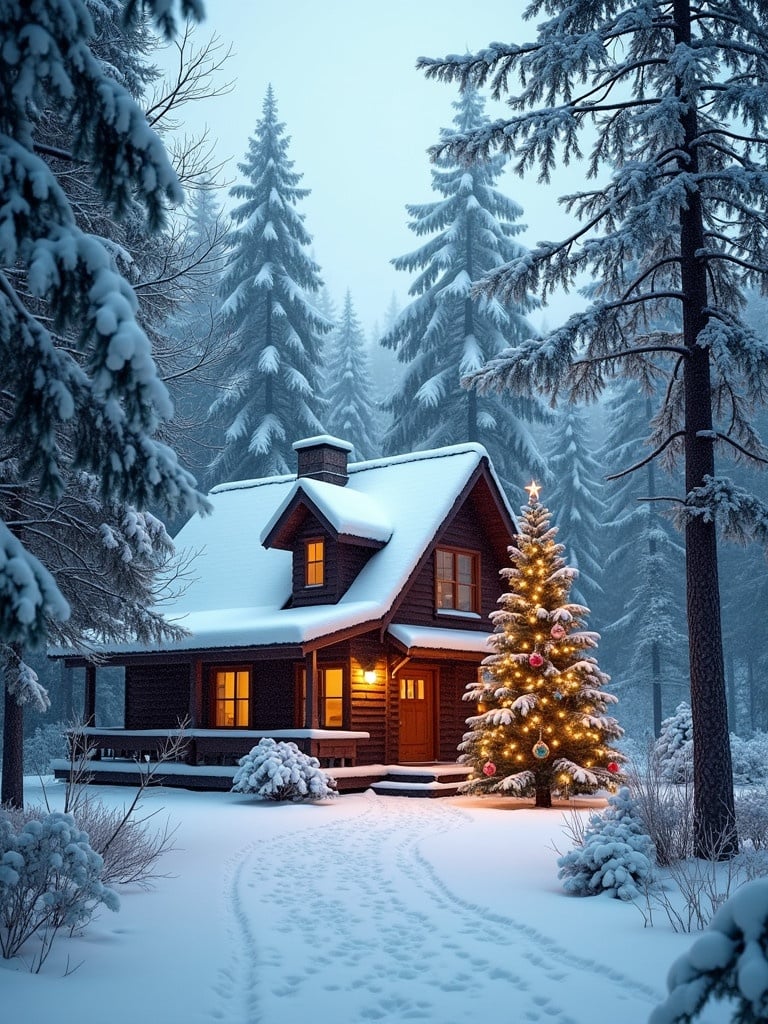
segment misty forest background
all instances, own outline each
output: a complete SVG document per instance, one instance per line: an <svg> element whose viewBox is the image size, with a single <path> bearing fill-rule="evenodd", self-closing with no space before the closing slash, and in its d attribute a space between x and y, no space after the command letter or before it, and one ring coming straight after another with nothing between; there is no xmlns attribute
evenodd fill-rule
<svg viewBox="0 0 768 1024"><path fill-rule="evenodd" d="M162 433L204 490L223 481L295 472L293 441L326 432L350 441L358 460L470 441L484 444L515 510L527 498L522 488L533 476L543 484L542 502L551 509L568 562L580 571L573 597L591 608L590 627L602 634L598 658L620 700L617 717L638 748L689 693L683 544L657 497L685 491L672 465L653 460L629 474L608 479L645 459L655 410L664 396L617 376L604 399L591 405L547 405L536 395L482 394L461 387L462 379L520 340L534 335L535 298L516 304L476 295L473 284L523 251L517 237L536 212L524 210L499 184L506 164L503 155L461 162L443 154L431 164L432 195L403 197L403 215L415 237L411 253L391 253L408 299L382 294L379 323L363 327L352 294L330 295L314 253L323 247L301 210L311 184L291 159L291 129L280 118L279 97L267 82L237 169L215 164L211 139L190 137L184 130L184 107L216 95L223 117L227 117L227 52L218 39L197 28L177 38L178 74L167 80L156 65L162 43L145 21L125 27L117 3L88 4L98 29L95 51L109 72L140 102L168 147L186 196L163 233L147 235L141 208L115 221L86 169L56 161L69 147L71 126L52 111L46 115L51 163L90 230L111 241L119 264L142 301L139 316L177 411ZM744 737L768 730L766 615L768 604L768 566L758 545L720 547L723 626L730 730ZM17 491L18 508L50 526L46 550L58 582L69 577L75 616L67 628L85 633L98 596L84 592L99 572L110 586L134 595L138 619L159 594L156 569L128 580L85 557L88 530L102 530L99 556L120 550L121 509L105 510L86 478L75 488L81 507L52 506L43 512L37 490ZM63 724L82 712L82 674L49 662L43 653L24 653L52 699L48 713L25 715L25 765L31 771L54 748ZM455 96L453 120L424 140L424 149L435 142L486 124L483 93L470 88ZM123 713L122 671L102 669L97 696L97 725L120 725ZM195 567L190 553L167 551L162 585L181 585ZM764 478L747 465L731 465L727 471L741 486L764 494ZM757 332L767 320L766 300L750 293L746 319ZM138 632L157 636L158 624L140 619ZM181 515L165 524L172 536L184 522ZM754 427L765 436L768 417L763 411ZM155 533L155 556L164 544Z"/></svg>

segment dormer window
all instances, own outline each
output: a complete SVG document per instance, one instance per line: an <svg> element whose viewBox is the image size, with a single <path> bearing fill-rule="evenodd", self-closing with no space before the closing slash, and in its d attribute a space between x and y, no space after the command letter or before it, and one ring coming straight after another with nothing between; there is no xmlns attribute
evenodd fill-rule
<svg viewBox="0 0 768 1024"><path fill-rule="evenodd" d="M480 611L479 582L479 555L475 552L444 548L437 548L436 553L436 606L438 613L446 613L478 615Z"/></svg>
<svg viewBox="0 0 768 1024"><path fill-rule="evenodd" d="M305 541L305 587L320 587L324 586L325 570L325 546L323 538L315 538Z"/></svg>

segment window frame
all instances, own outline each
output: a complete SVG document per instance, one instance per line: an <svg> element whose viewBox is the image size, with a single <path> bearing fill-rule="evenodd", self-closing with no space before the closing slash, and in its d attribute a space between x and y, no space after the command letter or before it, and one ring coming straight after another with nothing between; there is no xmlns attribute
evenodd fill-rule
<svg viewBox="0 0 768 1024"><path fill-rule="evenodd" d="M326 541L324 536L315 536L305 539L304 544L304 589L321 588L326 585L326 575L325 571L326 561ZM310 550L312 546L320 546L320 559L316 558L310 559ZM319 565L319 581L315 580L310 581L310 567L316 569Z"/></svg>
<svg viewBox="0 0 768 1024"><path fill-rule="evenodd" d="M212 711L211 718L213 728L230 729L249 729L251 725L253 671L251 665L216 665L211 667L210 674L211 699ZM235 673L233 698L218 698L218 674ZM219 703L226 704L233 703L233 725L218 722ZM238 696L238 678L239 674L245 674L247 678L245 696ZM238 705L244 705L246 710L246 724L238 724Z"/></svg>
<svg viewBox="0 0 768 1024"><path fill-rule="evenodd" d="M480 562L480 553L474 550L445 545L435 547L434 570L434 604L436 615L454 615L460 617L480 617L482 604ZM471 583L459 581L458 560L460 556L469 557L471 567ZM470 608L460 608L458 604L460 587L468 587L470 591ZM452 574L451 578L441 575L441 558L445 555L450 555L452 560ZM441 604L442 590L441 585L450 584L453 604L452 606Z"/></svg>
<svg viewBox="0 0 768 1024"><path fill-rule="evenodd" d="M342 662L330 662L318 665L318 698L319 706L318 710L319 728L331 730L345 730L348 719L349 674L347 666ZM296 664L296 692L295 708L297 720L304 724L306 711L306 667L302 664ZM328 697L326 691L326 672L335 670L341 671L341 695ZM338 701L341 709L341 725L328 725L328 701Z"/></svg>

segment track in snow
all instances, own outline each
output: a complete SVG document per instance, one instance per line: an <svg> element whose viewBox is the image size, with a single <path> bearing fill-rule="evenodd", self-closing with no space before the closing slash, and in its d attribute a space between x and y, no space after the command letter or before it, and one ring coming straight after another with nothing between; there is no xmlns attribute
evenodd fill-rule
<svg viewBox="0 0 768 1024"><path fill-rule="evenodd" d="M308 1019L317 1024L361 1024L427 1021L437 1024L458 1024L484 1017L502 1024L594 1024L616 1020L643 1021L663 995L605 966L599 959L576 955L536 929L451 893L419 850L420 841L440 834L450 843L450 833L470 820L461 810L438 801L368 796L362 815L251 844L234 858L224 889L229 919L230 949L217 981L211 1019L229 1024L291 1024ZM594 991L594 1000L574 1000L574 990L584 993L585 984Z"/></svg>

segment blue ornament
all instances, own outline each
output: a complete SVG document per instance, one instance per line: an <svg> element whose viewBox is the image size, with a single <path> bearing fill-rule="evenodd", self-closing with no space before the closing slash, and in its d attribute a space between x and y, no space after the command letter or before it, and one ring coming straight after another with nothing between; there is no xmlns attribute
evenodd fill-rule
<svg viewBox="0 0 768 1024"><path fill-rule="evenodd" d="M541 739L533 746L532 751L533 755L538 759L542 760L547 758L549 754L549 746Z"/></svg>
<svg viewBox="0 0 768 1024"><path fill-rule="evenodd" d="M560 690L555 690L553 694L554 699L558 701L562 700L564 695L563 694Z"/></svg>

